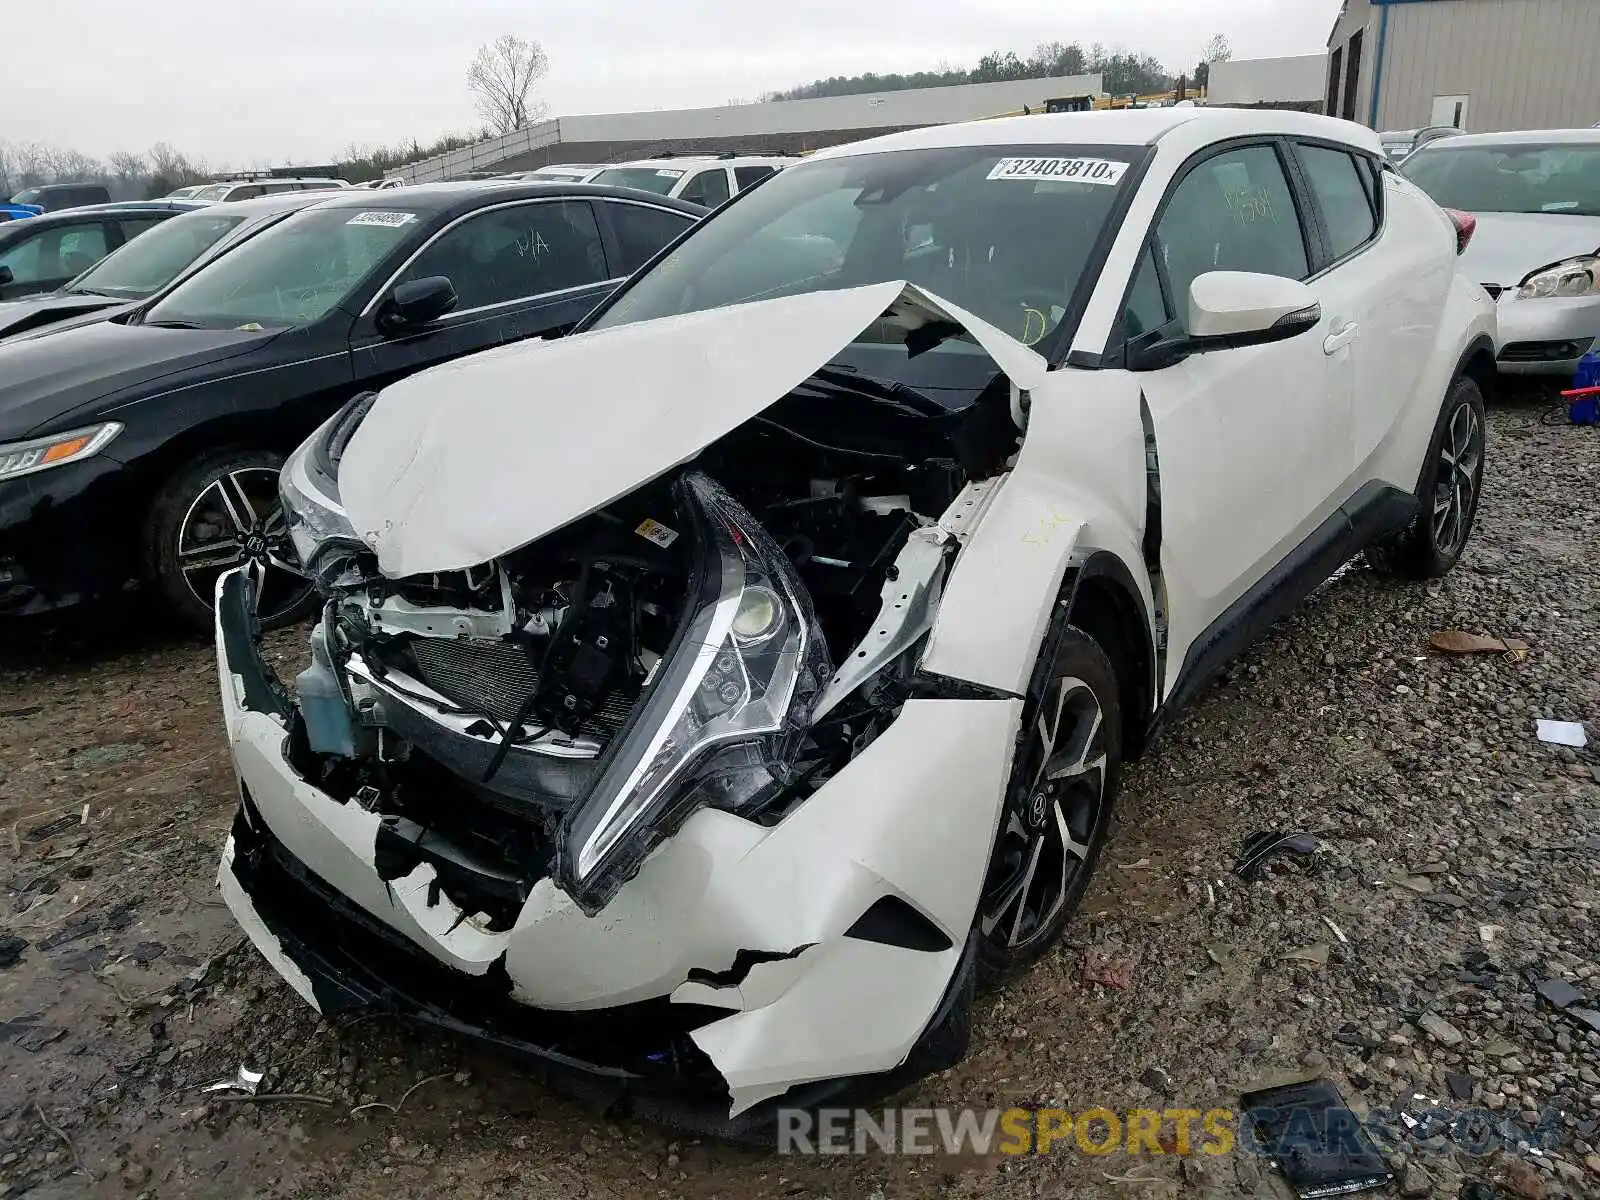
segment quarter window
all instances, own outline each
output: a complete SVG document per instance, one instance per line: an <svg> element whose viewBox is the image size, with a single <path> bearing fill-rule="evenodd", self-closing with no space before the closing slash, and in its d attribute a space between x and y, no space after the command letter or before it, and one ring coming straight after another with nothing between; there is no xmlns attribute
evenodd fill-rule
<svg viewBox="0 0 1600 1200"><path fill-rule="evenodd" d="M1166 325L1171 319L1161 285L1152 250L1147 247L1141 257L1124 315L1124 334L1130 340Z"/></svg>
<svg viewBox="0 0 1600 1200"><path fill-rule="evenodd" d="M412 264L397 283L435 276L449 277L459 297L458 312L602 281L608 276L597 223L589 204L584 201L552 201L493 210L467 219L435 240Z"/></svg>
<svg viewBox="0 0 1600 1200"><path fill-rule="evenodd" d="M1374 237L1377 227L1370 193L1354 158L1348 153L1323 147L1302 145L1299 150L1311 188L1317 199L1329 243L1328 249L1333 259L1341 259Z"/></svg>
<svg viewBox="0 0 1600 1200"><path fill-rule="evenodd" d="M1204 161L1189 172L1173 193L1156 230L1156 243L1167 273L1180 321L1185 323L1190 285L1197 276L1213 271L1244 271L1304 280L1310 271L1304 232L1278 153L1268 145L1229 150Z"/></svg>

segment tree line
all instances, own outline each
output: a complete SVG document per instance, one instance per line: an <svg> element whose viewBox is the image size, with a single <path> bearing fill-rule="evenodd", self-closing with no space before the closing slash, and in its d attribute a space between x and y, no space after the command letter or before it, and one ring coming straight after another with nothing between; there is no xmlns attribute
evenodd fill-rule
<svg viewBox="0 0 1600 1200"><path fill-rule="evenodd" d="M378 179L402 166L463 148L541 119L545 106L529 98L535 84L548 72L548 59L540 44L508 33L481 47L467 69L467 84L485 124L474 133L446 134L425 145L418 140L391 146L349 146L335 167L338 177L354 184ZM210 165L202 158L189 156L162 140L145 152L121 151L102 159L76 151L34 142L0 143L0 202L24 190L45 184L69 182L103 184L116 200L158 198L177 188L228 177L238 172L237 164ZM258 160L249 170L266 170L266 165Z"/></svg>
<svg viewBox="0 0 1600 1200"><path fill-rule="evenodd" d="M1014 51L994 51L982 56L972 68L944 63L929 71L830 77L762 96L767 101L807 99L887 91L1101 73L1105 91L1114 95L1147 94L1171 90L1178 81L1156 57L1093 43L1087 50L1079 43L1041 42L1025 57ZM1207 82L1210 64L1231 59L1231 51L1227 39L1220 34L1209 41L1196 67L1187 73L1188 79L1201 87Z"/></svg>
<svg viewBox="0 0 1600 1200"><path fill-rule="evenodd" d="M187 155L168 143L159 141L146 152L121 151L102 159L73 150L37 143L0 143L0 201L26 189L49 183L80 182L104 184L115 200L158 198L180 187L228 178L241 170L233 164L211 164L201 157ZM426 144L416 140L405 144L372 147L350 146L335 167L338 177L354 184L380 178L401 166L474 144L492 135L487 128L471 133L445 135ZM259 161L246 170L266 170L268 165Z"/></svg>

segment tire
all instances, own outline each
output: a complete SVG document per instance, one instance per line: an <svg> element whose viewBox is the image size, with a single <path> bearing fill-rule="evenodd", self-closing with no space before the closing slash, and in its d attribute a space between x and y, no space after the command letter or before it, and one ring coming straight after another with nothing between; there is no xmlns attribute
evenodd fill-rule
<svg viewBox="0 0 1600 1200"><path fill-rule="evenodd" d="M1418 514L1410 526L1395 537L1368 550L1369 562L1400 578L1418 580L1442 577L1454 567L1469 541L1480 499L1485 457L1486 415L1481 390L1472 379L1462 376L1453 382L1439 413L1417 492Z"/></svg>
<svg viewBox="0 0 1600 1200"><path fill-rule="evenodd" d="M1055 945L1082 899L1106 837L1121 764L1122 717L1116 673L1105 653L1091 637L1068 622L1065 604L1058 605L1043 643L1025 701L1012 774L976 917L978 979L981 986L993 985L1039 960ZM1055 769L1074 773L1035 786L1053 749Z"/></svg>
<svg viewBox="0 0 1600 1200"><path fill-rule="evenodd" d="M275 628L302 620L317 608L318 598L313 586L294 570L295 558L278 498L277 475L284 457L268 450L233 448L204 452L173 473L156 493L145 523L144 559L147 576L180 622L201 631L211 630L214 584L223 571L248 563L253 567L258 589L258 611L263 628Z"/></svg>

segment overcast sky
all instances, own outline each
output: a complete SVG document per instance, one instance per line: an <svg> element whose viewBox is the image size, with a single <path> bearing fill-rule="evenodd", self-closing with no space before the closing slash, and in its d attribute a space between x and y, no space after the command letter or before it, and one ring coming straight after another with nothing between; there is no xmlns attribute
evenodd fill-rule
<svg viewBox="0 0 1600 1200"><path fill-rule="evenodd" d="M479 124L463 76L476 47L506 31L539 41L552 66L537 92L553 115L715 105L835 74L926 69L945 61L966 66L991 49L1027 51L1041 41L1096 43L1154 54L1174 71L1191 67L1211 34L1226 33L1238 57L1264 57L1322 50L1340 0L893 0L810 0L796 6L767 0L694 0L682 5L649 0L367 0L165 0L143 5L120 0L48 0L9 8L0 19L0 141L49 143L99 156L164 140L216 166L327 162L354 145L429 139Z"/></svg>

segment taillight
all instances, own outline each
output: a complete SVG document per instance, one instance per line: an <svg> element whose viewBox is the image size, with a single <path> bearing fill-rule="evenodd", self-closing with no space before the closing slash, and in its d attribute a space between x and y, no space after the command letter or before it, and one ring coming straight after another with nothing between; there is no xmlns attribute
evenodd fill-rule
<svg viewBox="0 0 1600 1200"><path fill-rule="evenodd" d="M1463 254L1467 248L1475 232L1478 223L1476 217L1469 213L1447 208L1443 210L1454 225L1456 232L1457 251L1458 255Z"/></svg>

